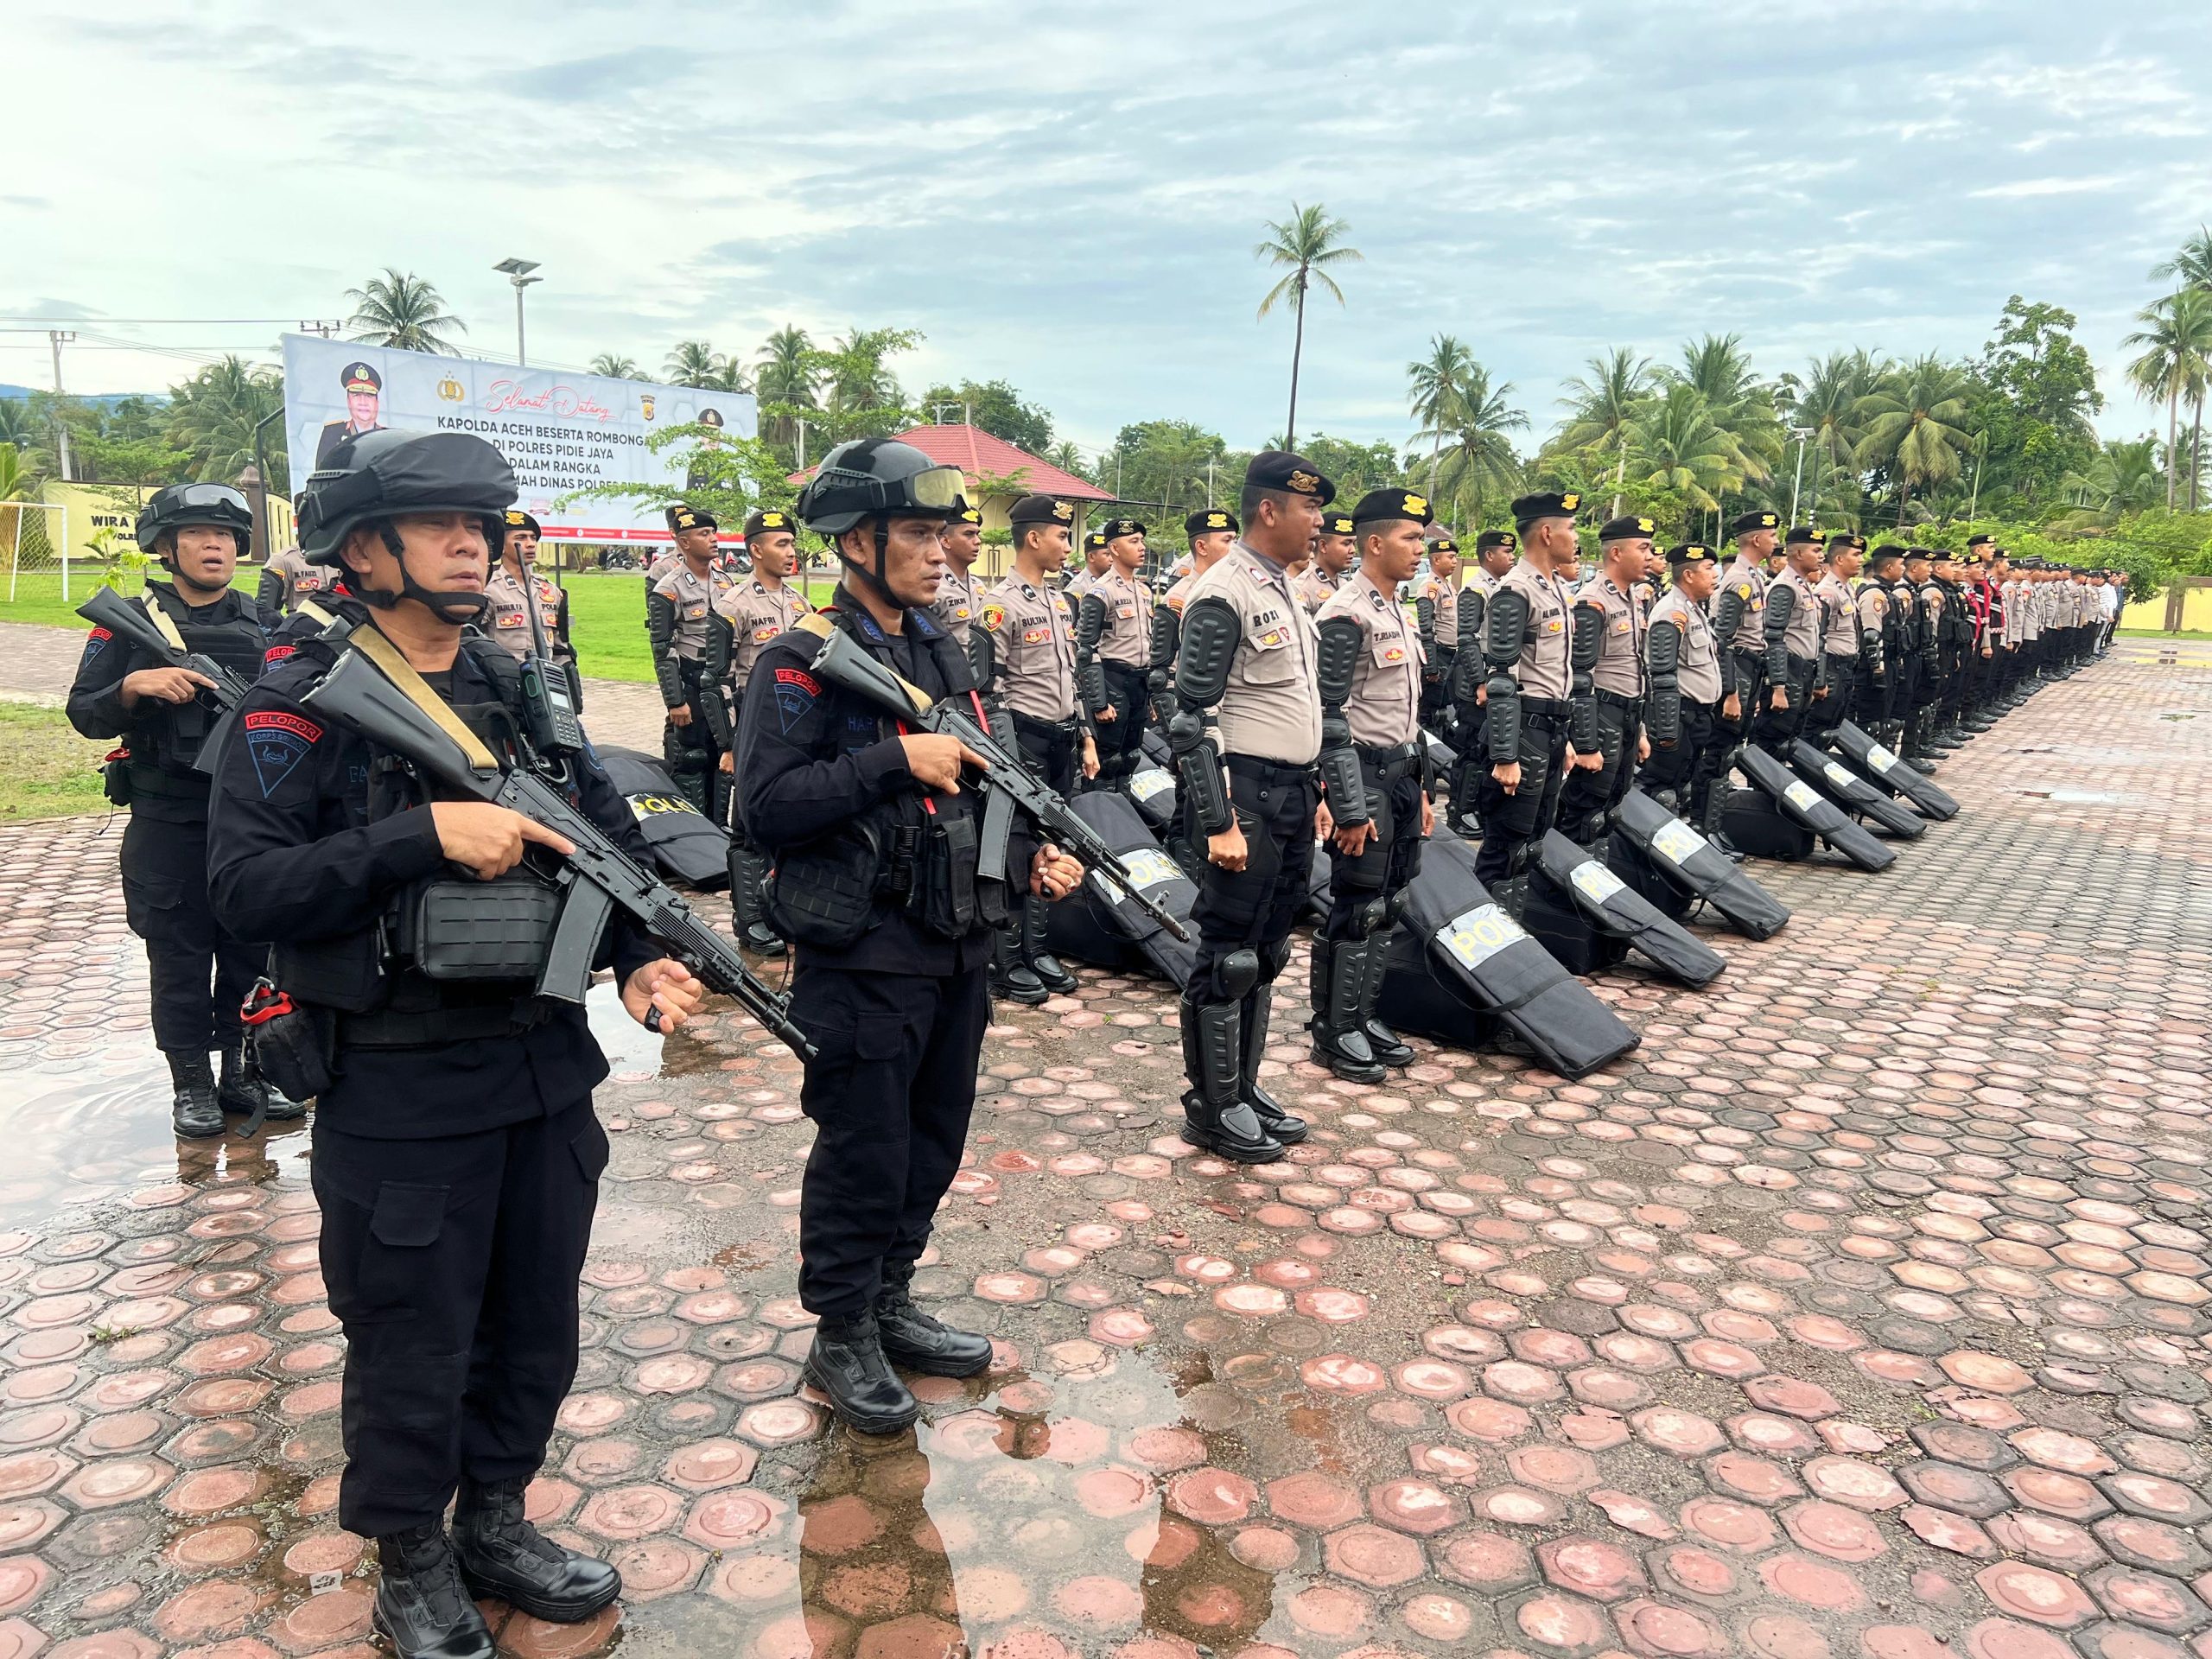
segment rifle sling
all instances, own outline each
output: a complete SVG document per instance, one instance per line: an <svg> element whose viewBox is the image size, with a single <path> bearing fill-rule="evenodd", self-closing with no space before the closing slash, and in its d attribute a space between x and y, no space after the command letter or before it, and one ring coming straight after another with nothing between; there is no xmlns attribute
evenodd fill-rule
<svg viewBox="0 0 2212 1659"><path fill-rule="evenodd" d="M495 772L502 770L497 758L426 683L399 651L372 623L363 623L348 634L347 643L364 655L415 705L461 748L469 765L479 771Z"/></svg>
<svg viewBox="0 0 2212 1659"><path fill-rule="evenodd" d="M181 657L188 654L188 649L174 620L149 593L142 597L142 605L155 626L173 650Z"/></svg>
<svg viewBox="0 0 2212 1659"><path fill-rule="evenodd" d="M793 625L795 630L805 632L828 643L837 632L835 625L822 613L812 613L798 617ZM926 715L934 705L934 700L919 688L887 667L884 671L898 683L905 696L911 701L915 713Z"/></svg>

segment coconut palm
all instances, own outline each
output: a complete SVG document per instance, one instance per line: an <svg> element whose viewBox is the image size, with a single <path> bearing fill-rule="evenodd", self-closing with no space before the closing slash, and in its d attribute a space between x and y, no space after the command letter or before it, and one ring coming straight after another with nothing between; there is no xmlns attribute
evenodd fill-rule
<svg viewBox="0 0 2212 1659"><path fill-rule="evenodd" d="M265 418L283 407L282 378L272 369L250 365L236 355L228 355L200 370L185 383L171 389L166 436L172 445L185 451L192 477L201 481L233 480L249 461L257 461L255 433ZM273 477L282 477L287 465L283 422L270 422L260 445Z"/></svg>
<svg viewBox="0 0 2212 1659"><path fill-rule="evenodd" d="M1851 467L1862 429L1861 406L1891 365L1863 348L1847 353L1840 352L1811 361L1803 378L1788 372L1782 374L1777 399L1794 426L1804 432L1807 449L1815 459L1809 518L1816 518L1823 485L1830 475Z"/></svg>
<svg viewBox="0 0 2212 1659"><path fill-rule="evenodd" d="M1630 432L1627 467L1642 482L1673 491L1699 512L1717 512L1722 495L1743 486L1739 446L1717 416L1710 398L1696 386L1678 377L1640 412Z"/></svg>
<svg viewBox="0 0 2212 1659"><path fill-rule="evenodd" d="M1662 370L1667 378L1690 385L1704 395L1713 421L1732 441L1735 468L1746 484L1758 485L1769 479L1786 448L1786 435L1775 410L1772 389L1758 378L1739 334L1731 334L1684 342L1680 368Z"/></svg>
<svg viewBox="0 0 2212 1659"><path fill-rule="evenodd" d="M2152 279L2178 278L2183 287L2212 289L2212 229L2201 225L2198 232L2185 240L2176 256L2152 267L2150 275Z"/></svg>
<svg viewBox="0 0 2212 1659"><path fill-rule="evenodd" d="M1960 476L1961 453L1972 441L1962 427L1974 384L1963 369L1932 353L1892 369L1862 402L1865 426L1854 457L1860 467L1888 466L1900 480L1897 524L1902 527L1913 487L1947 484Z"/></svg>
<svg viewBox="0 0 2212 1659"><path fill-rule="evenodd" d="M588 372L604 377L625 379L637 379L641 378L641 372L635 360L626 356L602 353L594 356L588 365Z"/></svg>
<svg viewBox="0 0 2212 1659"><path fill-rule="evenodd" d="M1433 435L1427 489L1432 496L1436 494L1437 466L1442 443L1441 417L1473 359L1463 343L1449 334L1438 334L1432 339L1428 358L1408 362L1409 410L1415 420Z"/></svg>
<svg viewBox="0 0 2212 1659"><path fill-rule="evenodd" d="M411 274L388 268L381 276L372 277L362 288L346 290L346 297L356 304L350 323L354 339L388 348L447 355L458 350L457 345L448 337L447 330L467 332L467 324L444 309L445 302L431 283Z"/></svg>
<svg viewBox="0 0 2212 1659"><path fill-rule="evenodd" d="M2178 458L2178 410L2184 398L2194 403L2196 438L2191 446L2190 504L2193 512L2197 494L2196 455L2201 453L2202 407L2212 372L2212 289L2185 288L2144 309L2138 319L2151 327L2127 335L2122 344L2147 348L2126 368L2129 383L2148 397L2166 402L2169 412L2166 474L2166 505L2171 511L2175 505L2177 480L2182 469Z"/></svg>
<svg viewBox="0 0 2212 1659"><path fill-rule="evenodd" d="M1527 429L1528 416L1508 403L1514 388L1510 382L1491 386L1488 370L1471 359L1442 397L1427 426L1414 435L1414 442L1428 442L1441 453L1430 493L1452 501L1461 522L1479 522L1491 494L1510 492L1520 478L1520 462L1507 433Z"/></svg>
<svg viewBox="0 0 2212 1659"><path fill-rule="evenodd" d="M1263 320L1278 303L1287 298L1294 308L1295 323L1288 411L1286 425L1286 447L1294 447L1296 408L1306 293L1316 283L1343 304L1343 291L1328 272L1328 267L1362 259L1362 254L1341 241L1349 227L1345 221L1331 217L1320 203L1301 207L1295 200L1288 220L1267 222L1270 237L1255 245L1254 256L1288 272L1271 289L1258 308L1257 315Z"/></svg>
<svg viewBox="0 0 2212 1659"><path fill-rule="evenodd" d="M1081 453L1074 441L1063 439L1053 444L1042 457L1060 470L1077 477L1085 477Z"/></svg>
<svg viewBox="0 0 2212 1659"><path fill-rule="evenodd" d="M743 390L741 373L731 358L715 351L707 340L680 340L664 359L664 372L670 376L670 384L693 388L728 391Z"/></svg>
<svg viewBox="0 0 2212 1659"><path fill-rule="evenodd" d="M2157 437L2153 434L2133 441L2107 440L2082 472L2068 474L2062 486L2075 495L2081 505L2063 520L2065 529L2076 530L2110 528L2126 513L2149 511L2158 505L2162 492Z"/></svg>
<svg viewBox="0 0 2212 1659"><path fill-rule="evenodd" d="M796 442L798 416L777 410L778 404L792 410L815 407L814 348L809 334L799 327L788 325L770 334L763 343L754 374L756 393L763 408L763 436L772 443L788 448Z"/></svg>
<svg viewBox="0 0 2212 1659"><path fill-rule="evenodd" d="M1617 347L1603 357L1586 359L1587 374L1565 383L1570 414L1560 442L1567 447L1615 455L1611 517L1620 517L1628 453L1635 435L1635 421L1653 397L1655 377L1650 359L1626 347Z"/></svg>

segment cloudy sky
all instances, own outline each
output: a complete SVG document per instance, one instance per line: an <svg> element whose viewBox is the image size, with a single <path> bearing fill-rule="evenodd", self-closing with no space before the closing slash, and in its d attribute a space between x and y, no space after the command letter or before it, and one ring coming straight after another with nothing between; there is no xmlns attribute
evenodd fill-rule
<svg viewBox="0 0 2212 1659"><path fill-rule="evenodd" d="M2145 272L2212 212L2212 37L2202 0L1704 0L1699 4L1100 4L758 3L291 5L30 2L9 23L10 129L35 136L0 178L0 328L81 318L64 367L72 391L157 390L222 347L268 353L279 320L343 316L345 289L387 264L433 280L486 356L512 352L512 295L490 266L511 254L543 262L529 301L532 357L570 366L611 350L656 368L672 340L698 335L749 356L774 327L913 326L927 342L897 367L912 393L935 375L1009 378L1088 448L1131 419L1192 417L1249 447L1281 427L1290 343L1288 318L1254 316L1269 282L1251 245L1295 201L1325 201L1366 257L1311 314L1300 424L1356 437L1404 436L1404 365L1438 330L1465 339L1543 431L1556 421L1559 381L1616 342L1667 356L1705 330L1738 330L1770 372L1843 346L1974 354L2012 292L2075 309L2110 397L2105 429L2128 435L2152 419L2120 384L2120 338L2158 290ZM43 334L0 333L0 382L48 384ZM91 349L94 335L183 350Z"/></svg>

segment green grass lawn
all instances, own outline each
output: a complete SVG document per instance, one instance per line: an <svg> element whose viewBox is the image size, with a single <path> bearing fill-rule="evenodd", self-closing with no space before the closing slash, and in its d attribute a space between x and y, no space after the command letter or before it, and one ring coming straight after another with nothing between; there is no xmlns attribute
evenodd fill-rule
<svg viewBox="0 0 2212 1659"><path fill-rule="evenodd" d="M99 767L111 744L83 739L71 728L62 710L26 702L0 701L0 824L110 810L102 790Z"/></svg>
<svg viewBox="0 0 2212 1659"><path fill-rule="evenodd" d="M2117 630L2117 637L2125 638L2198 641L2212 640L2212 631L2200 630L2186 630L2171 632L2160 629L2132 628L2123 627Z"/></svg>

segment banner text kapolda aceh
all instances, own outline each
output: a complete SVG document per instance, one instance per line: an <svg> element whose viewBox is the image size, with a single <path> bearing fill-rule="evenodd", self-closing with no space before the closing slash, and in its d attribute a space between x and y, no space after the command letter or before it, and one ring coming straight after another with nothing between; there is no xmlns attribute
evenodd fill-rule
<svg viewBox="0 0 2212 1659"><path fill-rule="evenodd" d="M518 475L521 507L542 521L546 539L606 542L666 540L668 533L659 509L642 502L592 500L562 508L556 505L577 490L601 483L632 483L681 487L683 480L677 445L654 454L646 442L658 431L697 421L747 437L756 432L756 403L751 394L659 385L378 347L307 334L283 336L287 431L293 493L349 433L380 429L471 431L499 447Z"/></svg>

